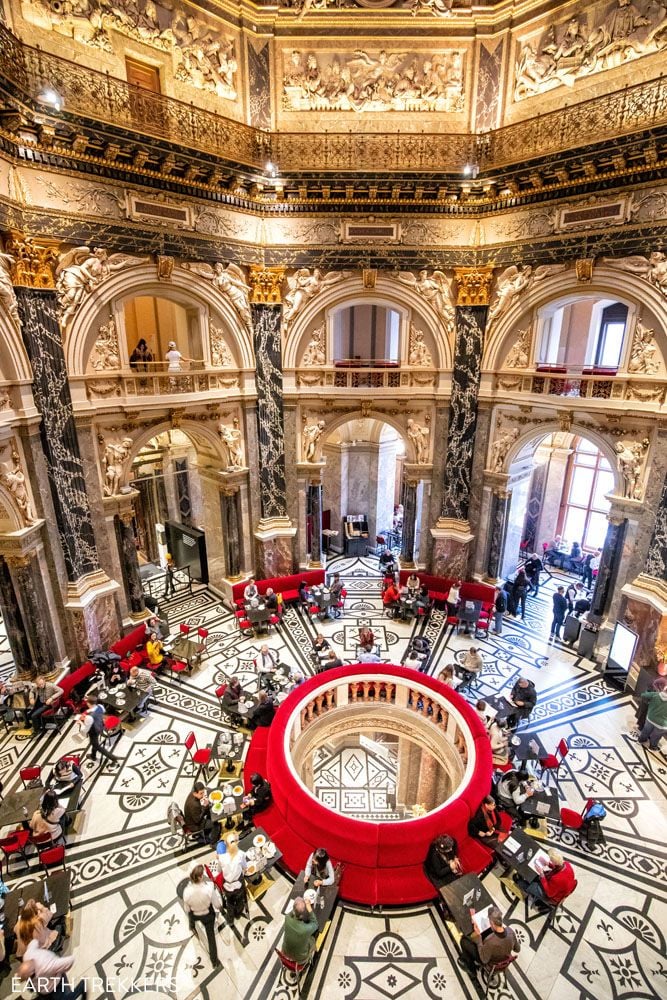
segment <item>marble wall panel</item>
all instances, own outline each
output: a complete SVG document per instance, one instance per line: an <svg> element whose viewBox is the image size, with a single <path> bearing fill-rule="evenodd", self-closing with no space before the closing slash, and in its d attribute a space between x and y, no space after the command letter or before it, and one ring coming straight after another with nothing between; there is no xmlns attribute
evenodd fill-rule
<svg viewBox="0 0 667 1000"><path fill-rule="evenodd" d="M495 45L481 40L478 51L477 80L477 89L475 111L475 128L478 133L497 127L500 107L500 94L502 62L504 46L504 38Z"/></svg>
<svg viewBox="0 0 667 1000"><path fill-rule="evenodd" d="M432 557L432 572L436 575L453 577L465 579L467 575L467 569L470 556L470 543L461 541L453 537L435 538Z"/></svg>
<svg viewBox="0 0 667 1000"><path fill-rule="evenodd" d="M284 536L279 536L264 540L258 540L257 550L258 554L257 577L261 579L287 575L291 574L293 569L292 548L292 538Z"/></svg>
<svg viewBox="0 0 667 1000"><path fill-rule="evenodd" d="M7 563L4 558L0 555L0 608L13 661L19 674L31 672L32 667L32 659L25 626L21 610Z"/></svg>
<svg viewBox="0 0 667 1000"><path fill-rule="evenodd" d="M656 513L654 526L645 567L645 573L660 580L667 580L667 476L665 476L659 503Z"/></svg>
<svg viewBox="0 0 667 1000"><path fill-rule="evenodd" d="M285 472L284 425L281 350L281 308L271 305L253 304L252 309L254 346L256 363L257 419L260 468L259 473L261 516L267 518L287 516L287 504Z"/></svg>
<svg viewBox="0 0 667 1000"><path fill-rule="evenodd" d="M256 128L268 130L271 126L270 80L270 45L267 39L256 39L246 35L248 70L248 105L250 124Z"/></svg>

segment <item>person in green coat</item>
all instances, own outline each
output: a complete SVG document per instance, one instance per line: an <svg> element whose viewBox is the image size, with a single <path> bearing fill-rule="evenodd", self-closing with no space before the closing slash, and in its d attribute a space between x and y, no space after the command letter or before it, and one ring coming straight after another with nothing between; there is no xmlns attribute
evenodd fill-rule
<svg viewBox="0 0 667 1000"><path fill-rule="evenodd" d="M648 702L646 720L639 736L639 741L643 746L648 742L650 750L658 751L661 738L667 735L667 690L649 691L642 694L642 702Z"/></svg>
<svg viewBox="0 0 667 1000"><path fill-rule="evenodd" d="M292 911L285 916L282 950L286 957L301 965L308 961L315 948L315 937L319 929L318 924L310 903L302 897L295 897Z"/></svg>

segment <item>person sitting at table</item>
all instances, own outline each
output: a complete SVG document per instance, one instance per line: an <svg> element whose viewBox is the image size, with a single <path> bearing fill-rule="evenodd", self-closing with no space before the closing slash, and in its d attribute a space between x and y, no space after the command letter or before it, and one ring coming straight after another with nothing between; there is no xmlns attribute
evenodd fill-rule
<svg viewBox="0 0 667 1000"><path fill-rule="evenodd" d="M491 718L487 710L487 705L486 700L480 699L476 702L475 709L477 715L487 731L490 724Z"/></svg>
<svg viewBox="0 0 667 1000"><path fill-rule="evenodd" d="M398 589L392 579L392 581L385 590L382 596L383 605L390 617L395 617L396 609L400 596Z"/></svg>
<svg viewBox="0 0 667 1000"><path fill-rule="evenodd" d="M165 656L163 650L163 644L159 637L157 632L153 631L145 646L149 664L157 670L164 662Z"/></svg>
<svg viewBox="0 0 667 1000"><path fill-rule="evenodd" d="M234 923L236 918L242 916L246 908L246 891L243 878L248 866L246 855L238 846L238 834L233 831L228 833L224 839L227 849L225 853L218 855L218 861L223 877L223 895L227 920L231 927Z"/></svg>
<svg viewBox="0 0 667 1000"><path fill-rule="evenodd" d="M387 548L380 554L379 561L380 567L384 572L393 577L393 573L395 572L395 560L392 550Z"/></svg>
<svg viewBox="0 0 667 1000"><path fill-rule="evenodd" d="M461 955L457 962L472 976L476 976L477 965L490 965L502 962L520 951L520 943L513 929L503 924L502 912L494 905L489 912L490 933L485 934L483 938L473 912L471 912L473 931L470 937L464 936L460 940Z"/></svg>
<svg viewBox="0 0 667 1000"><path fill-rule="evenodd" d="M509 698L516 709L508 718L507 723L510 728L514 728L521 720L528 719L537 702L537 692L534 683L526 677L519 677L513 687Z"/></svg>
<svg viewBox="0 0 667 1000"><path fill-rule="evenodd" d="M485 841L495 840L502 831L501 816L493 796L487 795L469 821L468 826L468 832L470 836Z"/></svg>
<svg viewBox="0 0 667 1000"><path fill-rule="evenodd" d="M422 585L417 594L415 600L415 607L418 609L422 609L427 612L431 606L431 601L429 595L428 587L426 585Z"/></svg>
<svg viewBox="0 0 667 1000"><path fill-rule="evenodd" d="M373 647L375 643L375 637L373 631L367 626L363 626L359 628L358 637L359 646L369 646Z"/></svg>
<svg viewBox="0 0 667 1000"><path fill-rule="evenodd" d="M153 695L153 676L149 670L144 669L134 666L130 668L127 687L136 691L141 696L136 708L128 717L128 721L133 721L137 714L145 718L148 713L148 704Z"/></svg>
<svg viewBox="0 0 667 1000"><path fill-rule="evenodd" d="M336 652L332 648L329 652L321 668L323 670L339 667L343 667L343 662L338 656Z"/></svg>
<svg viewBox="0 0 667 1000"><path fill-rule="evenodd" d="M304 885L307 886L312 876L313 881L313 885L316 889L322 886L329 886L334 884L335 878L334 869L328 853L325 848L318 848L309 855L305 868Z"/></svg>
<svg viewBox="0 0 667 1000"><path fill-rule="evenodd" d="M539 903L557 905L570 895L577 886L577 882L572 865L564 859L560 852L553 848L548 851L549 861L548 865L539 877L531 882L519 877L515 881L521 889Z"/></svg>
<svg viewBox="0 0 667 1000"><path fill-rule="evenodd" d="M220 838L220 822L212 820L205 785L198 781L186 799L183 809L184 822L189 831L201 833L210 843L215 844Z"/></svg>
<svg viewBox="0 0 667 1000"><path fill-rule="evenodd" d="M169 627L166 621L161 620L158 616L154 615L149 618L145 624L145 638L146 640L150 639L153 632L157 633L160 638L164 640L169 636Z"/></svg>
<svg viewBox="0 0 667 1000"><path fill-rule="evenodd" d="M403 665L408 668L420 671L422 666L423 659L411 645L406 655Z"/></svg>
<svg viewBox="0 0 667 1000"><path fill-rule="evenodd" d="M458 579L450 588L446 599L449 615L455 615L461 600L460 595L460 589L462 585L462 580Z"/></svg>
<svg viewBox="0 0 667 1000"><path fill-rule="evenodd" d="M487 731L489 738L492 754L492 762L495 767L500 767L507 764L509 760L509 741L508 734L494 718L488 726Z"/></svg>
<svg viewBox="0 0 667 1000"><path fill-rule="evenodd" d="M46 680L45 676L37 676L32 689L29 694L30 710L26 713L34 732L41 732L44 728L42 716L44 712L58 701L64 694L63 689L56 684Z"/></svg>
<svg viewBox="0 0 667 1000"><path fill-rule="evenodd" d="M409 576L406 581L406 586L409 593L411 597L416 597L420 590L420 586L421 586L419 578L413 571Z"/></svg>
<svg viewBox="0 0 667 1000"><path fill-rule="evenodd" d="M313 641L313 649L315 654L318 659L321 654L325 654L330 648L330 643L322 633L318 633Z"/></svg>
<svg viewBox="0 0 667 1000"><path fill-rule="evenodd" d="M367 646L362 647L361 651L358 655L358 663L377 663L381 662L381 658L372 647L367 645Z"/></svg>
<svg viewBox="0 0 667 1000"><path fill-rule="evenodd" d="M270 681L270 677L275 671L279 662L277 653L273 650L265 643L260 647L260 651L254 662L258 672L260 686L264 688L274 688Z"/></svg>
<svg viewBox="0 0 667 1000"><path fill-rule="evenodd" d="M455 668L453 664L447 664L440 672L437 678L439 681L447 686L455 689L457 685L454 673Z"/></svg>
<svg viewBox="0 0 667 1000"><path fill-rule="evenodd" d="M126 680L126 675L120 660L111 663L105 672L106 687L112 688L124 683Z"/></svg>
<svg viewBox="0 0 667 1000"><path fill-rule="evenodd" d="M266 690L261 690L258 695L257 704L247 713L248 724L251 729L262 728L268 728L271 724L275 716L276 711L276 707Z"/></svg>
<svg viewBox="0 0 667 1000"><path fill-rule="evenodd" d="M498 783L497 788L497 794L500 805L523 826L526 820L525 814L521 807L523 803L535 793L530 781L530 774L524 769L507 771Z"/></svg>
<svg viewBox="0 0 667 1000"><path fill-rule="evenodd" d="M221 702L223 708L229 710L236 711L238 708L239 700L244 694L240 679L234 675L230 680L222 697Z"/></svg>
<svg viewBox="0 0 667 1000"><path fill-rule="evenodd" d="M217 951L217 946L215 933L217 920L216 916L221 910L222 906L218 890L215 884L205 877L204 865L198 864L191 870L189 880L183 892L183 905L188 916L191 931L195 930L195 922L201 922L205 927L210 958L213 968L218 968L221 964Z"/></svg>
<svg viewBox="0 0 667 1000"><path fill-rule="evenodd" d="M83 777L81 769L77 763L70 757L64 757L57 761L54 767L53 774L54 790L57 796L61 797L67 794L83 781Z"/></svg>
<svg viewBox="0 0 667 1000"><path fill-rule="evenodd" d="M319 926L309 901L298 895L294 900L291 912L286 915L284 921L284 931L281 951L287 958L299 965L303 965L308 962L316 946L316 936L319 932Z"/></svg>
<svg viewBox="0 0 667 1000"><path fill-rule="evenodd" d="M445 834L435 836L429 847L426 858L423 864L424 873L437 890L452 882L464 872L458 854L458 845L454 838Z"/></svg>
<svg viewBox="0 0 667 1000"><path fill-rule="evenodd" d="M302 606L308 606L313 600L312 592L305 580L303 580L299 583L298 590L298 594L299 600Z"/></svg>
<svg viewBox="0 0 667 1000"><path fill-rule="evenodd" d="M338 573L335 573L329 585L330 592L336 604L341 600L341 593L344 588L343 584Z"/></svg>
<svg viewBox="0 0 667 1000"><path fill-rule="evenodd" d="M59 935L58 930L50 928L49 924L53 916L50 910L40 901L33 899L28 899L18 914L18 918L13 929L16 942L15 956L20 959L24 956L26 948L32 940L36 940L41 948L52 950L58 941Z"/></svg>
<svg viewBox="0 0 667 1000"><path fill-rule="evenodd" d="M65 840L65 832L71 822L71 818L67 816L65 807L60 804L55 791L49 789L44 793L40 805L34 812L29 822L30 829L34 835L39 836L49 834L54 843L60 839Z"/></svg>
<svg viewBox="0 0 667 1000"><path fill-rule="evenodd" d="M264 597L264 601L265 607L269 610L274 611L278 611L278 599L275 593L272 588L267 588Z"/></svg>
<svg viewBox="0 0 667 1000"><path fill-rule="evenodd" d="M250 777L250 788L247 795L244 798L242 811L243 829L249 829L255 816L270 806L272 802L272 792L270 782L256 771Z"/></svg>
<svg viewBox="0 0 667 1000"><path fill-rule="evenodd" d="M484 663L483 659L476 647L472 646L463 656L460 661L460 669L464 676L464 680L467 684L475 677L479 675L483 669Z"/></svg>
<svg viewBox="0 0 667 1000"><path fill-rule="evenodd" d="M245 602L249 602L259 596L258 589L254 578L250 578L244 590L243 594Z"/></svg>

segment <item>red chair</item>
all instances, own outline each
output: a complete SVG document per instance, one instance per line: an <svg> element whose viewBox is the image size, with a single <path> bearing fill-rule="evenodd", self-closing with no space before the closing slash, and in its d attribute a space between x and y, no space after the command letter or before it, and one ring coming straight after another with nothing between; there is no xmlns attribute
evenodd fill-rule
<svg viewBox="0 0 667 1000"><path fill-rule="evenodd" d="M50 848L54 846L52 835L47 832L40 834L31 834L30 841L36 848L39 856L42 851Z"/></svg>
<svg viewBox="0 0 667 1000"><path fill-rule="evenodd" d="M170 658L168 664L172 677L176 676L178 678L184 673L190 670L189 664L185 661Z"/></svg>
<svg viewBox="0 0 667 1000"><path fill-rule="evenodd" d="M21 769L19 773L25 789L44 786L41 777L41 766L29 766Z"/></svg>
<svg viewBox="0 0 667 1000"><path fill-rule="evenodd" d="M281 623L281 619L279 615L272 614L269 619L269 626L277 627Z"/></svg>
<svg viewBox="0 0 667 1000"><path fill-rule="evenodd" d="M26 867L30 866L26 853L26 846L31 839L31 835L30 831L21 829L15 831L9 836L0 840L0 849L5 858L7 866L7 877L9 877L9 866L11 857L16 854L20 855L24 862Z"/></svg>
<svg viewBox="0 0 667 1000"><path fill-rule="evenodd" d="M191 628L190 624L179 624L179 630L181 635L187 638L189 635Z"/></svg>
<svg viewBox="0 0 667 1000"><path fill-rule="evenodd" d="M569 750L566 739L561 739L558 745L556 754L551 754L544 758L539 760L541 768L540 778L544 777L545 771L547 775L547 780L550 773L553 772L556 783L558 785L559 775L559 769Z"/></svg>
<svg viewBox="0 0 667 1000"><path fill-rule="evenodd" d="M203 769L208 776L208 769L211 759L211 748L198 748L195 733L191 731L186 737L184 745L189 752L193 763L199 767L195 777L197 778Z"/></svg>
<svg viewBox="0 0 667 1000"><path fill-rule="evenodd" d="M245 634L254 634L254 630L253 625L248 619L243 618L238 620L239 627L241 632Z"/></svg>
<svg viewBox="0 0 667 1000"><path fill-rule="evenodd" d="M286 955L276 946L275 951L281 963L281 979L285 971L291 972L295 978L296 983L285 983L285 985L293 986L296 985L298 998L301 994L301 974L309 968L312 962L314 951L309 957L305 963L298 963Z"/></svg>
<svg viewBox="0 0 667 1000"><path fill-rule="evenodd" d="M120 717L113 715L106 715L104 719L104 725L102 733L102 738L105 743L111 743L111 741L120 739L123 733Z"/></svg>
<svg viewBox="0 0 667 1000"><path fill-rule="evenodd" d="M516 959L517 955L511 955L506 958L498 962L486 964L481 967L482 979L485 987L484 996L488 996L489 990L493 989L494 991L501 986L501 976L504 980L506 970Z"/></svg>
<svg viewBox="0 0 667 1000"><path fill-rule="evenodd" d="M47 876L50 870L57 866L61 866L63 870L66 870L65 859L65 849L64 845L59 845L43 851L39 856L40 863Z"/></svg>
<svg viewBox="0 0 667 1000"><path fill-rule="evenodd" d="M195 653L200 663L202 657L207 651L207 645L209 634L209 632L206 628L200 627L197 630L197 634L199 641Z"/></svg>
<svg viewBox="0 0 667 1000"><path fill-rule="evenodd" d="M561 833L566 829L579 830L583 825L585 815L594 803L594 798L588 798L583 809L580 813L566 807L560 809Z"/></svg>

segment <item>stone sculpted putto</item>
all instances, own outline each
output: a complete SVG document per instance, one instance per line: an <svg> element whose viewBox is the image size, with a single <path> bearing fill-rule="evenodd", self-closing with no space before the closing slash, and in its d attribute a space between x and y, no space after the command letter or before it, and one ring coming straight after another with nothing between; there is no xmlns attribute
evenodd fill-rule
<svg viewBox="0 0 667 1000"><path fill-rule="evenodd" d="M26 527L34 524L36 519L27 487L25 475L22 470L19 455L15 447L11 454L12 464L5 462L0 463L0 481L11 494L20 511Z"/></svg>

